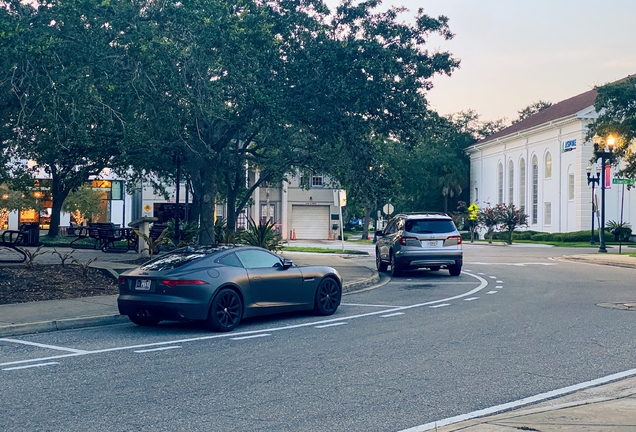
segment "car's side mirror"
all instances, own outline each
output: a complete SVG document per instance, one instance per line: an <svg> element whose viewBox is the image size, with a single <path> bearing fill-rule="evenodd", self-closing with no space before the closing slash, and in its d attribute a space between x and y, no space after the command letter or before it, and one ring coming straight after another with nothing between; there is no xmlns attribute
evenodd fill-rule
<svg viewBox="0 0 636 432"><path fill-rule="evenodd" d="M293 261L290 260L286 258L283 258L283 268L285 269L289 268L293 266Z"/></svg>
<svg viewBox="0 0 636 432"><path fill-rule="evenodd" d="M382 237L383 235L383 231L376 231L375 234L376 237Z"/></svg>

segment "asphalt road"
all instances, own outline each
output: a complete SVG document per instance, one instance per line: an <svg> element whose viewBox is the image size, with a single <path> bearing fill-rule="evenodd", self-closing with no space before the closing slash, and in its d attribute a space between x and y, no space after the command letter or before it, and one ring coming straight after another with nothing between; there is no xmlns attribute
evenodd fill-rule
<svg viewBox="0 0 636 432"><path fill-rule="evenodd" d="M336 315L325 318L300 313L246 321L231 334L214 334L193 323L166 323L150 329L127 324L18 337L0 341L0 430L23 431L82 431L91 430L136 431L396 431L520 399L636 367L633 336L636 313L598 306L602 303L634 300L633 280L636 270L559 261L559 255L582 252L553 248L506 247L466 245L464 274L454 279L445 271L411 273L376 288L345 296ZM372 257L360 261L372 266Z"/></svg>

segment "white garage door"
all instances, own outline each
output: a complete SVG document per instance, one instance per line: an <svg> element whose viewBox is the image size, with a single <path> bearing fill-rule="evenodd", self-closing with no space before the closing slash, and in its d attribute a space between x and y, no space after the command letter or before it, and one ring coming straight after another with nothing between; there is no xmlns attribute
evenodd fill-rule
<svg viewBox="0 0 636 432"><path fill-rule="evenodd" d="M329 231L329 223L330 219L329 206L310 206L292 205L292 229L296 229L296 240L307 239L328 239Z"/></svg>

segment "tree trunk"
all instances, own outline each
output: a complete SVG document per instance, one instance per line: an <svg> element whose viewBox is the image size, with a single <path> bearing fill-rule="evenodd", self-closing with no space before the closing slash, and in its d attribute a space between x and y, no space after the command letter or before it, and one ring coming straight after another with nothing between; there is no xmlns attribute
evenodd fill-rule
<svg viewBox="0 0 636 432"><path fill-rule="evenodd" d="M62 206L70 191L66 189L60 184L60 180L54 175L51 181L51 188L50 190L52 198L52 210L49 230L47 236L50 237L55 237L59 235L59 229Z"/></svg>
<svg viewBox="0 0 636 432"><path fill-rule="evenodd" d="M217 190L216 179L216 174L213 169L206 169L201 173L202 181L202 192L200 220L200 232L199 243L203 245L211 244L215 244L215 237L214 228L215 222L214 218L215 204L215 198Z"/></svg>
<svg viewBox="0 0 636 432"><path fill-rule="evenodd" d="M236 226L237 214L236 203L237 191L236 184L230 184L230 180L228 175L227 200L227 229L232 232L236 232Z"/></svg>
<svg viewBox="0 0 636 432"><path fill-rule="evenodd" d="M191 175L190 183L192 187L192 195L189 214L189 220L197 223L198 224L200 223L201 205L203 193L202 183L201 176L199 172L192 172Z"/></svg>
<svg viewBox="0 0 636 432"><path fill-rule="evenodd" d="M370 220L371 210L371 205L367 203L364 207L364 222L362 235L362 239L365 240L369 238L369 231L368 229Z"/></svg>

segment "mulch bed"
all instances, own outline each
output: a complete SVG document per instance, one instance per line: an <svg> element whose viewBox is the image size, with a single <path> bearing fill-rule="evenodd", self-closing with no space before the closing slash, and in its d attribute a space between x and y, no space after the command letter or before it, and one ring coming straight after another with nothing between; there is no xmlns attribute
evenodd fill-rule
<svg viewBox="0 0 636 432"><path fill-rule="evenodd" d="M32 269L24 266L6 266L0 267L0 304L22 303L36 301L63 299L118 294L117 282L112 276L105 274L102 270L90 268L85 278L81 269L78 265L68 265L64 266L58 265L35 265Z"/></svg>

